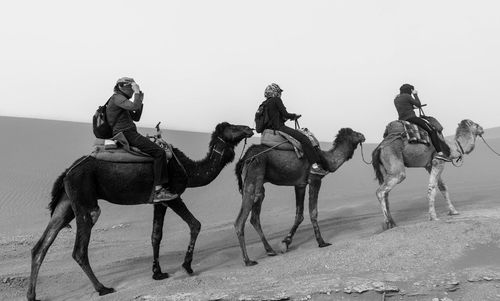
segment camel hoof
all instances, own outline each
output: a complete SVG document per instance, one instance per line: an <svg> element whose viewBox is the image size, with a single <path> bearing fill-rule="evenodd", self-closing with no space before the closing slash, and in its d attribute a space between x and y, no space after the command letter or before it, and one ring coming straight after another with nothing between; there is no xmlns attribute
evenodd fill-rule
<svg viewBox="0 0 500 301"><path fill-rule="evenodd" d="M245 262L245 266L253 266L259 263L256 261L249 260Z"/></svg>
<svg viewBox="0 0 500 301"><path fill-rule="evenodd" d="M440 221L438 220L440 219L435 216L430 216L429 219L431 221Z"/></svg>
<svg viewBox="0 0 500 301"><path fill-rule="evenodd" d="M183 262L182 266L185 271L190 275L192 275L194 273L193 269L192 269L190 264L184 263Z"/></svg>
<svg viewBox="0 0 500 301"><path fill-rule="evenodd" d="M319 243L318 245L320 248L327 247L333 245L331 243L321 242L323 243Z"/></svg>
<svg viewBox="0 0 500 301"><path fill-rule="evenodd" d="M269 250L271 251L266 251L267 255L270 256L275 256L278 254L273 250Z"/></svg>
<svg viewBox="0 0 500 301"><path fill-rule="evenodd" d="M448 215L452 216L455 215L459 215L460 213L458 211L454 210L452 211L450 210L448 214Z"/></svg>
<svg viewBox="0 0 500 301"><path fill-rule="evenodd" d="M103 288L99 290L99 295L101 296L106 295L112 293L113 293L116 291L112 288L103 287Z"/></svg>
<svg viewBox="0 0 500 301"><path fill-rule="evenodd" d="M153 274L152 279L157 280L163 280L169 278L169 274L167 273L158 272Z"/></svg>
<svg viewBox="0 0 500 301"><path fill-rule="evenodd" d="M286 253L289 249L289 247L290 243L285 241L282 241L280 245L280 252L282 253Z"/></svg>
<svg viewBox="0 0 500 301"><path fill-rule="evenodd" d="M394 222L386 222L382 223L382 229L385 231L393 228L397 226L396 225Z"/></svg>

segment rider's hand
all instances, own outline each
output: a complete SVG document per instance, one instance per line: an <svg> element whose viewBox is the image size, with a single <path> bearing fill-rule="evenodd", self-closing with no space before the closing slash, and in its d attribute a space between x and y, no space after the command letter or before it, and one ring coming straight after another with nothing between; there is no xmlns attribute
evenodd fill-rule
<svg viewBox="0 0 500 301"><path fill-rule="evenodd" d="M301 116L300 114L295 114L294 119L294 120L298 120Z"/></svg>
<svg viewBox="0 0 500 301"><path fill-rule="evenodd" d="M138 93L140 92L140 88L138 84L134 82L131 84L132 90L133 88L134 93Z"/></svg>

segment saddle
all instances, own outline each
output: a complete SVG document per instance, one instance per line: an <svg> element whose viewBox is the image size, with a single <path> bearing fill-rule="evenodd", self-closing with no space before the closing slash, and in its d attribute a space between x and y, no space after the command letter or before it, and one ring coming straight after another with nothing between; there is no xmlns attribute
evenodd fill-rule
<svg viewBox="0 0 500 301"><path fill-rule="evenodd" d="M141 151L136 147L130 146L125 136L121 132L109 139L96 139L94 145L94 149L90 155L91 156L99 160L112 162L131 163L152 162L155 160L151 156ZM164 147L168 161L172 156L171 144L163 143L167 146Z"/></svg>
<svg viewBox="0 0 500 301"><path fill-rule="evenodd" d="M397 120L389 123L386 127L384 134L384 139L398 138L402 138L409 143L414 144L418 144L431 145L431 140L429 135L427 131L417 125L407 121ZM439 122L434 118L429 116L425 116L425 120L439 133L442 133L443 128Z"/></svg>
<svg viewBox="0 0 500 301"><path fill-rule="evenodd" d="M298 158L302 158L304 154L301 143L297 140L291 136L281 131L267 129L262 132L261 139L261 144L279 150L291 151L295 151ZM319 142L309 130L305 129L298 129L309 138L314 146L318 146Z"/></svg>

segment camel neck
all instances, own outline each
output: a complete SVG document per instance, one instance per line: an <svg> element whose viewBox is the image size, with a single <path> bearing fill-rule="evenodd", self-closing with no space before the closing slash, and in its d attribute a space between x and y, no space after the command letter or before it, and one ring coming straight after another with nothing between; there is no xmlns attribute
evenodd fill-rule
<svg viewBox="0 0 500 301"><path fill-rule="evenodd" d="M199 187L207 185L215 179L226 165L234 159L234 147L217 136L211 144L210 142L210 148L208 153L205 158L199 161L193 161L186 157L183 163L184 164L188 174L188 187Z"/></svg>
<svg viewBox="0 0 500 301"><path fill-rule="evenodd" d="M457 149L457 151L463 155L464 154L469 154L474 149L475 145L475 138L470 132L469 134L465 134L455 137L455 142Z"/></svg>
<svg viewBox="0 0 500 301"><path fill-rule="evenodd" d="M329 171L332 172L336 171L342 164L352 158L354 152L354 148L347 143L343 143L339 145L336 145L331 149L327 151L323 151L323 154L329 165L328 168Z"/></svg>

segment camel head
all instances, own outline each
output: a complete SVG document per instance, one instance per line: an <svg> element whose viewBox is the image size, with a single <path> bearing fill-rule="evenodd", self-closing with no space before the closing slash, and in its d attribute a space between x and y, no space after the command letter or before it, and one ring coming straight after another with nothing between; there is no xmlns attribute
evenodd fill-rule
<svg viewBox="0 0 500 301"><path fill-rule="evenodd" d="M459 123L456 131L455 140L460 143L460 144L464 149L464 153L467 154L473 151L474 149L476 137L484 134L484 129L478 124L469 119L464 119Z"/></svg>
<svg viewBox="0 0 500 301"><path fill-rule="evenodd" d="M232 145L237 145L242 139L249 138L253 136L253 130L249 127L245 125L234 125L227 122L222 122L216 126L216 128L212 136L212 141L218 138L222 140L226 143Z"/></svg>
<svg viewBox="0 0 500 301"><path fill-rule="evenodd" d="M354 151L357 147L357 145L362 143L366 140L365 139L364 135L351 129L352 128L344 128L340 129L333 143L334 147L342 144L346 143L352 146Z"/></svg>

